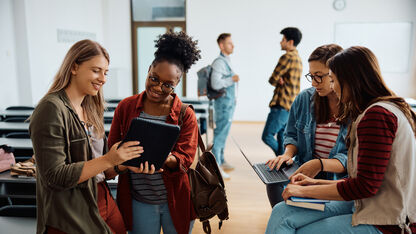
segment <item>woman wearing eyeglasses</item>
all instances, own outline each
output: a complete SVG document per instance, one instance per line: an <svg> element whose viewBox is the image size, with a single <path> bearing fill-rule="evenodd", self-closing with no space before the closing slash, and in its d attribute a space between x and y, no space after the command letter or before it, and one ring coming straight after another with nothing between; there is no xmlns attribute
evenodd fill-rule
<svg viewBox="0 0 416 234"><path fill-rule="evenodd" d="M312 83L312 87L301 92L296 98L290 110L287 124L284 135L284 142L285 150L283 154L266 162L269 167L278 170L284 163L289 165L296 161L301 167L293 174L302 173L311 177L330 179L337 179L347 175L343 173L346 166L347 156L347 149L345 145L345 137L347 133L347 125L338 123L335 119L338 109L339 100L330 87L329 69L325 63L332 57L343 49L335 43L318 47L313 51L308 60L309 64L309 72L305 77ZM283 200L282 195L284 184L274 184L272 185L267 185L267 192L270 203L272 207L277 203Z"/></svg>
<svg viewBox="0 0 416 234"><path fill-rule="evenodd" d="M285 200L292 196L333 200L325 204L325 211L320 211L289 206L282 202L274 206L265 234L292 233L363 233L367 234L396 233L416 233L416 204L415 200L416 186L416 116L404 99L395 95L386 85L382 77L377 59L367 47L353 46L337 54L329 60L330 76L333 89L343 104L339 110L338 117L342 119L349 118L351 122L348 135L348 178L336 181L332 180L313 179L301 174L295 175L284 191L283 196Z"/></svg>
<svg viewBox="0 0 416 234"><path fill-rule="evenodd" d="M143 164L138 167L115 166L113 176L120 173L117 194L117 200L127 228L131 233L154 234L159 234L162 227L164 233L176 233L183 234L188 233L192 226L195 215L190 196L190 185L186 171L193 162L198 142L198 126L194 111L187 107L183 120L179 137L171 153L165 162L162 170L156 172L153 165ZM200 57L200 51L196 46L196 42L183 32L177 33L170 32L160 36L156 44L155 58L149 68L145 89L142 93L127 98L120 102L116 108L109 136L109 147L124 138L127 132L132 119L136 117L174 124L178 124L178 120L182 103L174 91L181 78Z"/></svg>

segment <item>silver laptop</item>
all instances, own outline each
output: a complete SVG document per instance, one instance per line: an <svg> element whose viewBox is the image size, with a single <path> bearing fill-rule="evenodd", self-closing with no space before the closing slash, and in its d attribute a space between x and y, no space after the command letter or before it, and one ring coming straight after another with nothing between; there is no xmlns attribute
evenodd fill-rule
<svg viewBox="0 0 416 234"><path fill-rule="evenodd" d="M299 168L299 165L295 162L291 165L286 166L277 170L276 169L270 170L270 168L264 163L262 163L252 164L234 138L231 135L231 137L235 144L242 154L247 161L257 174L260 178L265 184L271 184L280 183L288 181L290 176Z"/></svg>

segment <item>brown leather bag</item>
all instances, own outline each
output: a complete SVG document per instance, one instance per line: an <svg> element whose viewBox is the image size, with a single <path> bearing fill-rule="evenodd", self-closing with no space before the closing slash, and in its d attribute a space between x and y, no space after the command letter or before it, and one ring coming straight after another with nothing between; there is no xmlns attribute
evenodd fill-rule
<svg viewBox="0 0 416 234"><path fill-rule="evenodd" d="M227 220L229 217L226 194L225 189L225 185L217 164L215 157L211 151L212 146L206 149L198 130L198 145L203 154L199 156L195 169L191 168L187 170L191 188L191 197L197 216L203 224L203 229L205 233L211 233L211 229L209 219L217 215L220 220L219 225L219 229L221 228L223 220ZM183 116L188 105L192 108L192 106L186 104L182 104L180 117L179 118L179 125L183 124L182 123Z"/></svg>
<svg viewBox="0 0 416 234"><path fill-rule="evenodd" d="M11 167L10 175L13 176L35 177L36 177L36 171L35 160L35 156L32 156L31 158L23 162L16 163L16 164Z"/></svg>

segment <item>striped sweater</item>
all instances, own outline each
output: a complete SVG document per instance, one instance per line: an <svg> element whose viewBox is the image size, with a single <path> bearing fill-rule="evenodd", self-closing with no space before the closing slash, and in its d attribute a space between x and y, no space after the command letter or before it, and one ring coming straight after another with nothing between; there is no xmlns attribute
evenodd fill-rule
<svg viewBox="0 0 416 234"><path fill-rule="evenodd" d="M357 173L357 178L349 178L337 184L338 191L343 198L348 201L366 198L373 196L377 193L383 181L385 171L389 162L390 154L398 125L397 124L397 118L394 114L380 106L374 106L368 110L358 125L357 130L357 134L360 148L358 152ZM401 229L397 226L389 225L379 226L376 227L384 233L400 233ZM412 233L416 233L416 224L411 224Z"/></svg>

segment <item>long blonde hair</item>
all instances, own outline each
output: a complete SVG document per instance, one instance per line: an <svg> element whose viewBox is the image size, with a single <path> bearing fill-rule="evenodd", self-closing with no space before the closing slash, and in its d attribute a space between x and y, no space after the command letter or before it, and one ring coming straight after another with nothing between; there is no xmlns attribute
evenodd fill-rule
<svg viewBox="0 0 416 234"><path fill-rule="evenodd" d="M54 78L54 80L46 95L60 91L66 88L70 84L72 72L71 71L75 64L79 65L86 61L87 61L98 55L104 56L109 63L110 61L108 53L99 43L89 40L81 40L76 43L70 48L65 57L62 64ZM86 95L81 104L81 105L86 116L86 121L93 126L96 133L100 138L104 137L104 122L103 118L105 106L105 102L103 96L102 88L101 87L96 96Z"/></svg>

